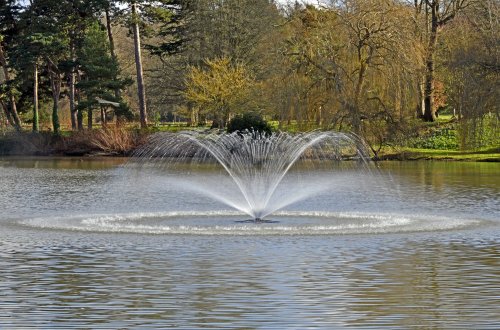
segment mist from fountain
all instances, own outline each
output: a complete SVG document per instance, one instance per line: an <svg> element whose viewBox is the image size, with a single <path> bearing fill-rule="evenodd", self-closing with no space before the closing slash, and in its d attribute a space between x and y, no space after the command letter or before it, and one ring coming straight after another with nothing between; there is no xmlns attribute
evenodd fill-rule
<svg viewBox="0 0 500 330"><path fill-rule="evenodd" d="M153 164L168 171L181 168L203 164L216 164L222 167L239 191L239 195L221 183L198 178L188 179L171 178L180 187L196 191L222 202L249 215L255 221L260 221L270 214L290 204L312 196L326 189L332 184L330 177L308 178L299 177L294 180L294 184L288 185L286 191L277 194L278 188L291 168L301 159L306 168L342 163L346 159L357 160L357 163L366 164L369 158L367 150L362 140L352 134L316 131L296 134L277 132L270 134L261 134L257 132L236 132L231 134L207 132L190 131L179 133L157 133L142 147L134 155L145 164Z"/></svg>

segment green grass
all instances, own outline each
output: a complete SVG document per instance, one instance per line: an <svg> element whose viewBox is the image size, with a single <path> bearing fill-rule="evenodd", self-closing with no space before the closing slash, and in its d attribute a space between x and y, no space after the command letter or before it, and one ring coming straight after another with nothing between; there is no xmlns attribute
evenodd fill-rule
<svg viewBox="0 0 500 330"><path fill-rule="evenodd" d="M438 118L437 117L437 122L446 122L444 123L451 121L451 120L453 117L453 115L451 114L440 114Z"/></svg>
<svg viewBox="0 0 500 330"><path fill-rule="evenodd" d="M385 151L380 157L382 159L416 160L443 160L466 161L483 161L500 162L500 148L494 148L484 149L477 151L440 150L436 149L405 148L404 148L397 150L394 149Z"/></svg>

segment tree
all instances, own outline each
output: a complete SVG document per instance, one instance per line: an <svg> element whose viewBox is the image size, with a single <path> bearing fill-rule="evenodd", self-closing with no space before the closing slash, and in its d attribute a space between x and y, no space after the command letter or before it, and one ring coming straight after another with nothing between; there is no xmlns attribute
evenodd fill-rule
<svg viewBox="0 0 500 330"><path fill-rule="evenodd" d="M134 41L134 52L135 56L136 72L138 91L139 107L141 128L147 127L147 117L146 100L144 83L142 63L141 50L141 45L139 25L139 19L137 11L137 3L133 0L130 5L131 7L131 27L133 31Z"/></svg>
<svg viewBox="0 0 500 330"><path fill-rule="evenodd" d="M201 0L197 1L181 0L164 1L167 10L160 11L157 7L153 10L149 9L149 17L154 19L161 26L156 34L163 39L156 44L147 45L155 54L164 57L181 52L197 58L190 64L198 64L205 58L219 58L223 57L230 58L235 62L242 62L249 66L257 61L258 57L256 54L260 40L273 29L275 24L281 19L275 4L268 0Z"/></svg>
<svg viewBox="0 0 500 330"><path fill-rule="evenodd" d="M445 59L442 64L442 69L439 73L446 83L446 92L449 104L455 111L459 121L460 143L462 149L474 149L496 144L500 139L498 126L500 122L500 37L500 3L488 0L474 4L464 11L464 15L451 22L448 29L442 32L443 46L439 53L439 57Z"/></svg>
<svg viewBox="0 0 500 330"><path fill-rule="evenodd" d="M77 51L79 69L82 71L82 79L77 85L81 92L86 97L85 101L80 102L77 108L81 111L87 108L88 112L88 128L92 128L92 111L98 104L98 98L121 104L120 110L129 111L121 98L116 98L114 94L115 90L121 90L132 82L127 79L118 79L119 73L119 66L116 57L112 56L107 38L106 32L101 29L101 25L96 21L85 29L85 36L81 48ZM105 112L101 119L105 124ZM78 123L81 127L81 116Z"/></svg>
<svg viewBox="0 0 500 330"><path fill-rule="evenodd" d="M309 78L310 90L317 94L313 98L318 99L317 88L330 92L329 98L335 102L325 101L315 105L318 109L327 105L337 114L332 117L333 123L342 123L347 119L353 132L362 134L362 120L377 120L384 117L392 121L396 111L403 108L395 103L390 91L392 87L388 82L394 79L396 74L401 77L397 85L410 86L413 82L406 73L414 70L413 63L407 50L411 44L418 52L418 46L412 38L410 32L404 22L407 17L407 8L395 2L359 0L344 0L335 2L334 6L321 10L310 6L296 11L290 22L293 31L287 41L288 45L286 53L293 58L297 72L301 72Z"/></svg>
<svg viewBox="0 0 500 330"><path fill-rule="evenodd" d="M105 16L106 29L108 38L110 52L112 57L118 62L118 58L116 54L114 36L112 28L112 19L111 12L114 11L116 12L117 10L118 9L113 6L114 5L112 1L107 1L107 3L104 8ZM115 91L115 97L120 99L121 95L121 90L117 89Z"/></svg>
<svg viewBox="0 0 500 330"><path fill-rule="evenodd" d="M7 62L3 48L1 43L2 39L0 34L0 64L3 69L3 75L4 81L1 86L0 98L1 104L4 110L6 117L11 125L14 126L17 130L21 129L19 117L17 113L16 102L13 89ZM7 106L5 101L7 101Z"/></svg>
<svg viewBox="0 0 500 330"><path fill-rule="evenodd" d="M14 82L11 75L11 69L9 68L8 57L8 50L16 47L13 45L15 36L18 32L17 21L20 14L21 7L14 1L8 0L0 2L0 65L2 68L4 81L1 89L7 104L2 100L1 104L9 121L17 130L21 130L21 121L19 117L17 109Z"/></svg>
<svg viewBox="0 0 500 330"><path fill-rule="evenodd" d="M57 135L60 133L59 109L59 103L63 79L65 73L64 71L67 58L68 40L64 34L58 33L45 32L34 34L33 37L32 42L37 45L40 52L40 57L43 62L48 74L49 78L53 104L52 109L52 121L53 133Z"/></svg>
<svg viewBox="0 0 500 330"><path fill-rule="evenodd" d="M269 56L270 51L263 46L263 41L274 32L283 20L274 2L267 0L230 0L226 1L216 0L201 0L197 1L183 0L171 0L169 10L156 15L157 22L155 33L151 34L153 38L147 40L146 47L161 59L161 65L157 65L158 71L150 74L155 79L155 83L150 88L154 90L152 104L162 104L162 108L170 107L167 110L187 109L187 115L195 120L198 116L197 109L192 102L185 98L186 78L193 66L201 68L205 66L204 61L210 59L229 58L233 65L243 64L248 72L257 80L262 80L269 72L268 67L264 63L263 59Z"/></svg>
<svg viewBox="0 0 500 330"><path fill-rule="evenodd" d="M59 133L59 101L67 86L68 90L72 129L77 127L77 110L75 96L75 88L77 72L77 63L76 52L81 46L86 26L92 22L106 4L105 0L95 0L82 2L66 0L62 6L60 1L50 0L33 0L25 9L19 19L20 31L17 37L19 45L15 51L16 65L19 74L19 78L24 80L33 78L33 102L34 112L33 121L35 131L38 126L37 112L38 76L51 82L48 87L51 94L53 106L52 116L53 128L55 134Z"/></svg>
<svg viewBox="0 0 500 330"><path fill-rule="evenodd" d="M185 96L188 101L192 102L203 112L211 114L214 120L214 127L224 128L231 115L242 111L249 103L250 90L254 85L254 80L248 72L243 64L233 64L229 58L222 58L214 60L207 59L205 62L206 68L192 67L187 75Z"/></svg>
<svg viewBox="0 0 500 330"><path fill-rule="evenodd" d="M81 129L81 122L78 126L78 117L82 115L78 113L78 108L76 105L76 91L75 86L77 82L78 71L77 68L77 51L82 45L86 29L102 11L108 8L110 2L103 0L93 0L89 1L68 1L68 5L61 9L65 14L62 23L68 25L69 48L68 73L67 71L68 88L71 124L73 130L78 128Z"/></svg>
<svg viewBox="0 0 500 330"><path fill-rule="evenodd" d="M435 73L435 65L438 41L438 38L444 26L450 23L460 13L474 2L474 0L420 0L420 3L416 0L415 5L420 8L424 5L426 17L425 28L428 33L425 33L427 48L426 46L425 61L424 106L423 119L426 121L436 121L436 109L434 105Z"/></svg>
<svg viewBox="0 0 500 330"><path fill-rule="evenodd" d="M29 76L34 78L34 74L26 75L25 73L33 71L38 71L42 74L47 76L50 83L48 88L50 92L52 100L52 124L54 134L59 134L60 129L59 116L59 105L63 84L64 78L71 67L69 47L70 42L69 33L70 26L66 19L66 13L58 1L52 0L39 0L31 2L29 6L25 9L19 23L24 27L18 36L19 44L15 51L16 65L20 78Z"/></svg>
<svg viewBox="0 0 500 330"><path fill-rule="evenodd" d="M39 131L39 91L40 81L39 77L41 72L45 73L42 57L43 51L42 46L46 41L44 35L40 33L40 24L36 22L34 13L35 7L32 2L31 5L24 10L23 14L19 17L17 34L14 39L17 46L11 52L11 57L13 65L16 71L16 82L18 86L22 86L21 93L21 100L31 93L32 97L32 108L33 112L32 119L32 129L35 133ZM32 82L27 84L32 78Z"/></svg>
<svg viewBox="0 0 500 330"><path fill-rule="evenodd" d="M140 124L142 128L147 127L148 120L146 92L142 53L142 45L143 34L158 24L158 20L169 16L170 9L176 1L168 0L160 0L156 1L150 0L125 0L121 1L115 1L120 4L117 9L113 6L113 1L109 1L106 7L104 8L109 41L111 48L111 53L115 56L114 38L111 28L111 17L110 13L112 9L116 9L115 12L121 12L119 16L126 19L121 21L129 28L133 37L134 45L135 75L136 77ZM119 97L119 91L115 91L115 96ZM129 10L124 8L125 4Z"/></svg>

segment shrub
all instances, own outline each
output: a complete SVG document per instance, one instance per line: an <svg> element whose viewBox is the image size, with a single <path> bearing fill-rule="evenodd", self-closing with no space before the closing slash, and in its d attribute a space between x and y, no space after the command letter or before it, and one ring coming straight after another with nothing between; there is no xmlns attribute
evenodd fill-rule
<svg viewBox="0 0 500 330"><path fill-rule="evenodd" d="M108 127L100 129L87 130L72 132L70 136L66 138L57 146L56 151L67 155L82 155L96 153L103 153L121 155L127 155L143 142L143 136L137 131L114 125L109 125Z"/></svg>
<svg viewBox="0 0 500 330"><path fill-rule="evenodd" d="M227 132L230 133L237 131L242 132L246 130L251 131L267 134L271 135L271 127L259 114L253 113L245 113L242 115L238 115L230 120L227 126Z"/></svg>
<svg viewBox="0 0 500 330"><path fill-rule="evenodd" d="M433 132L430 136L418 138L410 142L409 146L411 147L425 149L455 150L459 147L456 130L447 128L439 130Z"/></svg>
<svg viewBox="0 0 500 330"><path fill-rule="evenodd" d="M90 137L90 144L95 147L102 151L109 153L122 154L127 154L137 147L139 143L140 137L136 132L128 130L129 129L113 126L110 127L93 131Z"/></svg>

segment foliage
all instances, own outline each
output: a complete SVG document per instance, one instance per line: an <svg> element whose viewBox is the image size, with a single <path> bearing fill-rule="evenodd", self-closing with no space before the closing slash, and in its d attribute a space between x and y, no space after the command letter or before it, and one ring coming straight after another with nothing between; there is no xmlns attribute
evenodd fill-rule
<svg viewBox="0 0 500 330"><path fill-rule="evenodd" d="M119 98L114 95L114 90L120 90L131 84L130 79L122 79L118 78L120 74L117 59L111 56L106 34L101 28L98 22L94 22L87 29L82 46L78 52L78 62L79 66L84 73L81 80L77 85L81 93L86 96L86 100L79 103L80 110L96 108L98 105L97 98L101 98L109 101L121 103L114 112L119 116L129 119L131 119L132 115L128 106Z"/></svg>
<svg viewBox="0 0 500 330"><path fill-rule="evenodd" d="M293 12L286 41L286 55L292 54L290 64L292 69L289 80L299 93L293 92L291 96L298 94L298 99L289 100L305 110L298 110L294 106L293 111L307 111L302 117L308 118L315 117L318 122L326 121L328 127L340 129L347 127L360 135L363 129L362 121L385 119L388 124L397 124L396 118L408 115L409 104L414 103L414 88L417 84L413 76L421 67L422 62L405 51L410 43L414 51L417 55L421 48L411 29L404 24L407 8L384 1L374 1L342 1L346 6L333 7L326 10L320 10L311 6Z"/></svg>
<svg viewBox="0 0 500 330"><path fill-rule="evenodd" d="M442 66L441 74L446 83L446 93L451 107L460 121L459 128L461 149L475 149L490 145L500 145L500 135L498 127L500 112L500 65L499 61L500 47L500 3L487 0L480 2L467 9L467 16L456 19L450 27L450 31L445 31L441 57L446 58Z"/></svg>
<svg viewBox="0 0 500 330"><path fill-rule="evenodd" d="M227 132L230 133L238 131L241 132L245 131L245 130L267 134L271 134L272 129L270 125L258 114L249 112L246 112L240 115L237 115L230 120L227 127Z"/></svg>
<svg viewBox="0 0 500 330"><path fill-rule="evenodd" d="M491 115L486 115L478 118L464 119L459 123L459 129L458 129L460 141L460 148L463 150L477 150L486 147L495 147L500 148L500 121L498 117Z"/></svg>
<svg viewBox="0 0 500 330"><path fill-rule="evenodd" d="M219 127L224 127L231 114L233 114L244 109L250 101L250 91L254 85L254 81L250 74L243 64L239 63L233 64L230 58L221 58L212 60L209 59L205 60L205 68L192 66L187 76L185 96L188 101L192 102L195 106L199 108L201 113L206 113L211 114L214 121L218 123Z"/></svg>
<svg viewBox="0 0 500 330"><path fill-rule="evenodd" d="M277 129L296 131L327 129L355 132L363 137L376 153L383 153L382 149L401 144L429 148L475 149L499 144L498 127L500 96L499 76L500 4L494 0L417 0L413 1L379 0L343 0L323 2L321 6L294 4L265 0L201 0L75 1L62 4L56 0L8 1L0 2L0 42L2 57L0 75L0 109L8 125L15 126L11 111L16 107L26 128L34 102L34 93L38 91L40 115L52 119L54 132L59 131L59 115L64 122L69 107L73 125L75 110L85 110L88 120L97 106L96 97L120 103L114 114L134 121L132 109L143 107L141 124L146 113L145 98L132 90L128 77L138 76L134 52L139 53L138 44L129 39L131 32L140 33L143 46L144 82L151 119L160 120L170 114L187 127L208 124L224 128L230 118L244 119L246 113L258 113L269 119ZM439 108L450 112L449 124L433 114ZM422 123L420 117L425 114L432 123ZM38 72L38 86L34 84L35 67ZM42 129L49 129L45 122Z"/></svg>
<svg viewBox="0 0 500 330"><path fill-rule="evenodd" d="M444 128L446 129L437 130L429 136L423 138L419 138L415 139L409 143L409 146L414 148L429 149L450 150L454 150L458 149L459 143L458 145L457 133L455 129Z"/></svg>

